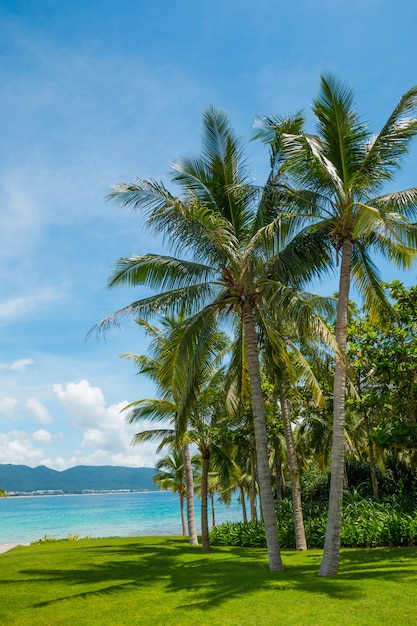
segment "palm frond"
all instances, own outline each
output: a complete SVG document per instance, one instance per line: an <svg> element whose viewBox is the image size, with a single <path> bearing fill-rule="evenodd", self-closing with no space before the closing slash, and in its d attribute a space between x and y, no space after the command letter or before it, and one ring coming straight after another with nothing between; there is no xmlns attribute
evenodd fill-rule
<svg viewBox="0 0 417 626"><path fill-rule="evenodd" d="M285 164L286 160L284 146L283 138L290 136L298 136L301 132L305 121L303 112L299 112L292 116L285 118L278 116L260 116L255 120L254 127L253 139L262 141L264 143L269 145L270 151L270 163L271 171L268 180L268 184L278 182L283 176L285 169Z"/></svg>
<svg viewBox="0 0 417 626"><path fill-rule="evenodd" d="M181 184L187 194L191 193L202 203L209 207L213 212L217 212L230 223L236 236L240 239L251 219L253 211L250 200L252 195L248 180L248 174L245 164L245 159L241 143L235 132L230 125L230 121L226 113L210 106L203 114L203 131L201 155L197 158L183 158L172 167L176 172L173 177L174 181Z"/></svg>
<svg viewBox="0 0 417 626"><path fill-rule="evenodd" d="M352 263L352 278L356 286L364 299L365 306L370 312L371 318L376 314L379 308L390 310L390 304L386 296L379 271L369 255L366 244L362 244L361 242L357 242L353 248Z"/></svg>
<svg viewBox="0 0 417 626"><path fill-rule="evenodd" d="M206 304L216 294L218 290L215 285L211 285L207 284L199 284L159 294L133 302L125 307L106 317L93 326L87 334L87 339L94 333L99 337L104 335L112 328L120 328L125 320L140 317L149 317L167 314L181 314L186 310L191 314Z"/></svg>
<svg viewBox="0 0 417 626"><path fill-rule="evenodd" d="M148 376L152 381L157 381L159 377L159 371L158 362L150 356L144 355L140 355L128 353L124 353L120 355L123 359L124 358L133 360L135 364L138 369L138 374L144 374Z"/></svg>
<svg viewBox="0 0 417 626"><path fill-rule="evenodd" d="M326 273L330 273L334 268L334 256L333 245L327 223L322 223L306 228L300 232L284 247L280 253L265 263L265 269L264 274L267 278L269 289L273 288L273 282L278 281L294 287L301 287L313 279Z"/></svg>
<svg viewBox="0 0 417 626"><path fill-rule="evenodd" d="M385 194L373 200L372 204L381 211L398 213L407 218L415 222L417 217L417 187L407 189Z"/></svg>
<svg viewBox="0 0 417 626"><path fill-rule="evenodd" d="M151 443L159 441L159 445L156 449L156 453L160 452L167 446L171 447L174 442L175 444L176 438L175 431L170 429L152 429L135 434L132 440L132 445L137 445L141 443L147 442L151 442Z"/></svg>
<svg viewBox="0 0 417 626"><path fill-rule="evenodd" d="M149 181L137 178L134 183L118 183L112 186L111 191L107 194L107 198L112 200L121 205L130 207L134 211L141 210L146 217L168 205L178 202L178 199L174 197L162 183L154 180Z"/></svg>
<svg viewBox="0 0 417 626"><path fill-rule="evenodd" d="M408 153L410 141L414 138L417 132L417 116L411 115L417 111L417 86L414 86L402 96L399 102L381 130L367 146L367 152L357 176L357 186L377 189L385 182L393 177L394 173L399 170L403 157Z"/></svg>
<svg viewBox="0 0 417 626"><path fill-rule="evenodd" d="M318 150L318 155L325 153L327 159L336 169L337 175L332 176L335 184L340 192L350 186L357 173L358 167L363 163L364 155L364 145L370 135L366 125L360 122L355 106L353 92L347 84L340 81L330 74L320 76L320 93L314 102L313 110L318 122L318 129L320 136L324 139L325 150ZM326 170L330 175L330 170L327 165ZM324 159L321 164L325 165Z"/></svg>
<svg viewBox="0 0 417 626"><path fill-rule="evenodd" d="M145 254L119 259L108 281L108 287L112 288L122 286L137 286L142 285L152 289L165 290L177 289L194 282L210 281L215 274L214 269L209 266L164 255Z"/></svg>
<svg viewBox="0 0 417 626"><path fill-rule="evenodd" d="M174 401L160 398L146 398L129 403L122 411L127 413L126 420L129 424L145 420L161 422L164 421L172 421L176 415L177 407Z"/></svg>

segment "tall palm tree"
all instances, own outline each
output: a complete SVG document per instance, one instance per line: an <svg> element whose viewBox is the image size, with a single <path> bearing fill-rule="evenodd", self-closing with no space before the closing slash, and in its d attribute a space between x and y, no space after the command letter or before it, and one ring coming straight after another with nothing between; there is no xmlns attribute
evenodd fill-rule
<svg viewBox="0 0 417 626"><path fill-rule="evenodd" d="M182 453L177 449L173 448L169 454L159 460L156 465L158 472L153 478L153 482L163 490L171 491L179 494L181 520L182 526L182 533L184 537L187 533L184 508L185 508L186 487L185 480L184 459Z"/></svg>
<svg viewBox="0 0 417 626"><path fill-rule="evenodd" d="M269 464L264 402L261 385L259 358L259 332L268 332L265 311L271 307L279 308L281 315L307 319L311 312L309 302L298 297L298 288L316 274L317 269L330 263L329 246L318 246L314 233L294 239L294 228L280 229L281 217L271 220L271 211L275 205L274 189L256 187L250 180L241 145L232 128L226 114L211 107L203 114L203 140L201 156L193 158L184 158L173 166L173 181L181 187L183 195L175 198L161 182L138 180L132 184L117 184L109 196L122 204L141 211L146 217L146 226L153 232L162 234L175 251L182 250L188 257L184 259L164 255L146 254L120 259L109 281L109 287L124 285L145 285L157 290L157 294L132 303L96 325L97 332L105 331L125 316L142 316L184 310L190 315L185 336L198 336L203 346L206 331L213 323L231 317L236 328L243 328L243 349L246 355L250 382L257 460L257 469L262 511L264 519L270 570L277 571L283 570L279 546ZM286 122L286 129L299 130L299 119ZM191 384L183 397L188 400L194 391Z"/></svg>
<svg viewBox="0 0 417 626"><path fill-rule="evenodd" d="M136 319L137 323L144 328L146 333L151 339L150 351L153 356L129 354L122 355L123 357L133 359L139 369L139 373L146 374L157 386L160 398L154 399L143 399L132 403L124 409L128 411L127 420L131 423L145 419L167 420L171 425L175 436L173 440L170 439L168 443L181 450L183 459L186 489L187 515L187 520L189 539L192 546L198 546L198 540L195 521L193 473L192 462L189 446L189 439L186 433L186 420L179 423L178 416L179 407L181 403L181 390L184 386L183 369L174 367L162 369L164 352L170 337L180 322L176 319L166 317L160 319L161 329L151 325L144 320ZM136 435L133 441L134 445L141 442L141 437ZM162 439L160 450L164 447L165 442L162 431L159 435ZM158 438L158 433L154 433L153 439Z"/></svg>
<svg viewBox="0 0 417 626"><path fill-rule="evenodd" d="M321 352L336 349L335 341L329 329L324 338L329 346L317 346L317 337L310 336L316 331L317 326L310 327L308 323L301 325L291 325L281 321L273 332L274 346L267 338L264 344L265 373L272 384L272 405L275 413L277 404L279 404L283 427L287 460L291 484L291 492L294 514L295 537L297 550L307 550L307 545L303 518L300 481L300 473L292 427L290 396L298 397L298 387L302 381L308 389L312 401L323 403L322 392L309 362L299 348L311 350L315 347L315 356L318 361L321 356ZM326 304L325 310L329 312L329 303L318 298L310 298L322 309ZM323 329L326 327L323 321Z"/></svg>
<svg viewBox="0 0 417 626"><path fill-rule="evenodd" d="M222 394L218 388L222 373L220 372L207 379L207 383L201 394L197 396L198 402L188 413L186 438L188 442L198 448L200 454L193 457L193 467L198 463L199 477L197 492L201 498L201 535L203 552L210 551L208 516L208 501L210 494L210 469L212 465L217 470L216 475L220 480L227 478L233 466L233 462L230 456L230 443L224 440L221 433L227 425L228 417L219 401ZM136 401L135 406L130 415L129 421L134 422L139 421L145 416L149 419L157 421L171 422L171 426L165 426L140 432L134 438L135 444L147 441L160 440L158 451L166 445L174 445L178 438L176 430L176 421L172 420L172 407L156 398Z"/></svg>
<svg viewBox="0 0 417 626"><path fill-rule="evenodd" d="M267 118L260 119L258 136L285 151L287 156L286 171L289 192L287 196L290 206L295 205L316 223L312 229L322 238L323 246L327 242L334 246L340 269L336 329L336 337L342 352L345 352L349 292L352 279L361 292L368 307L375 311L375 303L386 303L378 271L369 254L374 251L403 268L408 268L415 255L417 232L414 223L417 213L417 187L395 192L383 192L383 186L392 180L409 148L410 142L417 132L417 119L414 115L417 103L417 85L405 93L379 133L373 137L368 127L358 116L351 89L330 75L321 76L319 94L313 105L313 112L317 121L317 134L304 132L282 136L279 119ZM323 557L319 575L335 575L338 569L342 507L346 378L346 362L340 355L336 358L334 384L334 414L331 482L328 520Z"/></svg>
<svg viewBox="0 0 417 626"><path fill-rule="evenodd" d="M224 423L228 421L225 398L224 369L217 365L229 343L228 336L213 326L211 335L206 331L204 344L199 347L199 337L194 337L196 343L188 347L188 359L178 358L179 348L184 339L183 334L184 322L171 318L165 318L163 334L139 319L140 324L157 336L153 346L154 359L133 356L138 364L142 366L140 371L151 370L161 396L160 398L137 400L125 408L129 411L128 418L130 423L141 421L145 418L154 421L165 422L162 427L138 433L134 439L135 443L157 439L161 441L159 449L168 443L175 446L193 444L198 447L201 457L201 515L202 547L203 551L209 551L208 506L208 479L212 455L217 453L222 446L221 429ZM189 384L188 378L192 374L193 395L188 395L185 403L183 395ZM199 368L195 363L195 354L200 347ZM188 467L186 456L184 454L184 466Z"/></svg>

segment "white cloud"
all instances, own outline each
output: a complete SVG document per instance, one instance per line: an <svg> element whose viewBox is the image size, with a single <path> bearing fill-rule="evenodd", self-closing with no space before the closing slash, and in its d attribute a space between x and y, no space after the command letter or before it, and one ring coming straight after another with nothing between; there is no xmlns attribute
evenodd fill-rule
<svg viewBox="0 0 417 626"><path fill-rule="evenodd" d="M32 437L37 443L42 444L49 444L52 440L52 434L47 431L43 429L39 429L41 430L35 431L32 435Z"/></svg>
<svg viewBox="0 0 417 626"><path fill-rule="evenodd" d="M40 309L43 309L52 302L59 299L63 296L52 288L45 288L34 293L29 293L22 295L0 302L0 322L5 323L9 321L13 321L17 318L22 318Z"/></svg>
<svg viewBox="0 0 417 626"><path fill-rule="evenodd" d="M34 414L37 419L37 421L43 424L49 424L54 422L54 421L47 408L36 398L28 398L26 401L26 405L29 410Z"/></svg>
<svg viewBox="0 0 417 626"><path fill-rule="evenodd" d="M23 358L15 361L10 365L10 370L14 371L18 371L22 372L26 371L27 367L35 362L32 359L28 358Z"/></svg>
<svg viewBox="0 0 417 626"><path fill-rule="evenodd" d="M0 368L3 369L9 369L9 370L22 372L26 371L27 367L35 362L32 359L28 358L23 358L15 361L10 364L11 363L0 363ZM1 309L1 305L0 303L0 307Z"/></svg>
<svg viewBox="0 0 417 626"><path fill-rule="evenodd" d="M29 435L24 431L14 430L8 433L0 433L0 463L21 464L29 465L33 467L42 464L46 464L44 461L44 454L42 450L33 446Z"/></svg>
<svg viewBox="0 0 417 626"><path fill-rule="evenodd" d="M0 398L0 415L2 414L8 418L12 419L14 416L14 410L16 406L18 403L17 399L12 397L3 397L5 398Z"/></svg>
<svg viewBox="0 0 417 626"><path fill-rule="evenodd" d="M42 465L61 471L75 464L70 459L66 459L61 456L52 458L45 454L42 446L51 442L52 438L59 438L60 434L54 437L45 430L40 430L30 435L25 431L21 430L12 430L11 432L5 433L0 433L0 463L5 464L19 464L34 467ZM34 445L33 441L35 441L38 446Z"/></svg>
<svg viewBox="0 0 417 626"><path fill-rule="evenodd" d="M81 444L81 448L94 449L106 447L108 442L106 436L104 432L97 429L88 429L84 434L83 439Z"/></svg>
<svg viewBox="0 0 417 626"><path fill-rule="evenodd" d="M106 417L106 412L115 407L110 407L106 411L104 395L102 391L99 387L92 387L87 380L83 380L78 383L71 382L64 387L59 384L55 384L53 388L57 396L63 405L67 408L74 418L74 425L81 427L94 427L98 421ZM126 404L121 402L120 408Z"/></svg>
<svg viewBox="0 0 417 626"><path fill-rule="evenodd" d="M133 447L131 443L134 433L152 427L149 422L143 422L140 427L127 424L122 410L129 403L125 401L106 407L104 394L100 388L91 386L87 380L83 380L77 383L71 382L64 386L58 384L54 385L54 390L62 404L68 409L72 416L74 426L82 430L83 434L79 449L69 461L70 465L82 464L95 465L120 465L136 467L141 466L155 466L155 450L158 444L146 443Z"/></svg>
<svg viewBox="0 0 417 626"><path fill-rule="evenodd" d="M107 406L102 389L91 385L87 380L63 385L54 385L54 391L61 404L70 414L72 423L68 429L68 418L62 413L60 421L62 431L58 433L42 428L32 431L29 420L21 430L0 433L0 463L24 464L32 467L44 465L60 471L76 465L118 465L132 467L155 467L157 443L144 443L134 447L130 444L135 433L152 427L150 422L142 422L140 426L127 424L122 409L129 403L125 401ZM43 424L53 421L47 408L35 397L29 397L26 401L26 408ZM5 396L0 401L0 414L10 418L16 417L19 403L15 397ZM53 449L54 456L50 455Z"/></svg>

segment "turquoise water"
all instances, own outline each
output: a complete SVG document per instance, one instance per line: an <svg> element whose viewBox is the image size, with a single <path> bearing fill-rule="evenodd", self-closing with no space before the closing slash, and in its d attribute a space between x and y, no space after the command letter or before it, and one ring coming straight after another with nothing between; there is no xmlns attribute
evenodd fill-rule
<svg viewBox="0 0 417 626"><path fill-rule="evenodd" d="M141 492L137 493L46 496L32 496L0 498L0 543L24 543L36 541L46 535L64 538L71 534L77 534L81 537L89 536L94 537L121 536L178 535L182 533L178 495L170 492ZM215 506L216 524L228 521L242 521L241 507L235 498L229 508L217 502ZM199 530L200 502L196 499L196 523Z"/></svg>

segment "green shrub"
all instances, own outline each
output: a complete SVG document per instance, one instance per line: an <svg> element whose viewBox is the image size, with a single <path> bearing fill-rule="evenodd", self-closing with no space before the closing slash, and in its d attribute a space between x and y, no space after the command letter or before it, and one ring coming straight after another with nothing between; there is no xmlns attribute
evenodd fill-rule
<svg viewBox="0 0 417 626"><path fill-rule="evenodd" d="M236 523L228 522L213 528L210 533L210 544L220 546L222 545L248 547L266 547L265 531L263 523L259 521L247 522L249 523L238 522Z"/></svg>
<svg viewBox="0 0 417 626"><path fill-rule="evenodd" d="M400 510L398 506L387 503L374 501L370 499L359 498L356 493L354 500L344 505L341 533L342 547L410 546L417 545L417 510L410 514ZM248 547L265 547L266 543L263 522L256 521L245 523L241 522L224 524L213 529L210 534L210 541L212 545L224 545ZM324 543L327 520L327 508L323 503L309 503L303 506L304 521L307 543L309 547L323 548ZM283 500L277 506L277 522L279 542L282 548L295 548L295 536L292 505L290 500Z"/></svg>

